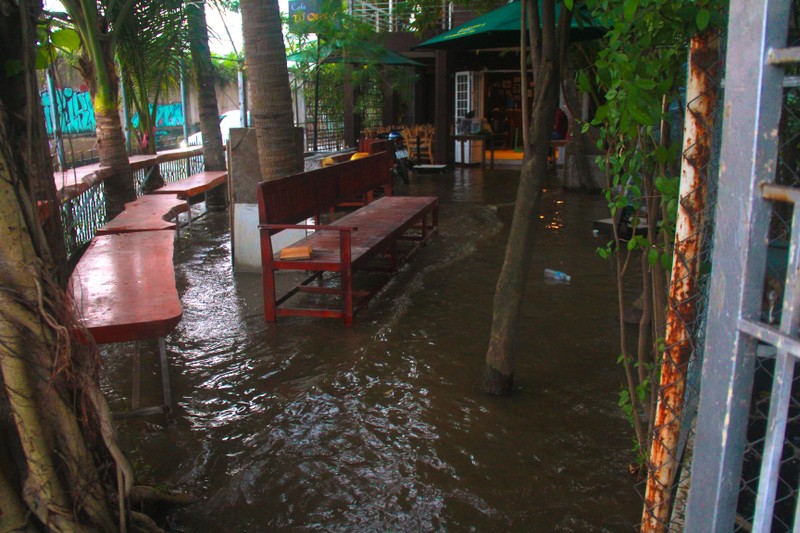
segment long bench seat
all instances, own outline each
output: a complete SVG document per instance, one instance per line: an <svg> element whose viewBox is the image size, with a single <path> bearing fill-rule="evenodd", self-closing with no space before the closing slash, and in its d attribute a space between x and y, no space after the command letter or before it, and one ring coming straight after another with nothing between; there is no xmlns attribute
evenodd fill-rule
<svg viewBox="0 0 800 533"><path fill-rule="evenodd" d="M191 199L212 189L224 184L227 180L228 172L224 170L222 171L205 171L194 174L186 178L169 183L162 187L153 191L152 194L165 195L175 195L186 202L189 225L192 221L190 205Z"/></svg>
<svg viewBox="0 0 800 533"><path fill-rule="evenodd" d="M388 151L263 183L258 187L265 320L274 323L278 316L307 316L343 319L345 325L352 326L354 314L373 296L388 279L368 290L355 290L353 284L354 272L380 270L389 275L438 229L438 199L434 197L406 197L384 196L327 225L296 223L313 217L319 219L321 214L355 197L371 197L371 192L379 188L391 191L391 167L394 158ZM310 247L311 255L308 259L285 260L281 258L281 252L273 251L271 235L287 229L302 229L315 232L292 244L290 248ZM275 272L282 270L307 271L312 275L279 297L276 292ZM342 304L336 309L305 305L301 302L292 308L289 300L299 293L309 293L321 296L330 295L340 298ZM339 287L332 287L322 277L325 272L333 272L339 279ZM411 247L399 248L398 242L411 243ZM376 265L373 260L381 259L384 264Z"/></svg>
<svg viewBox="0 0 800 533"><path fill-rule="evenodd" d="M225 183L227 179L227 171L204 171L190 176L186 178L169 183L160 188L153 191L153 194L173 194L184 200L189 199Z"/></svg>
<svg viewBox="0 0 800 533"><path fill-rule="evenodd" d="M159 230L180 229L177 220L179 213L187 212L189 208L185 201L171 195L144 195L131 202L127 203L123 212L118 215L97 230L96 235L102 235Z"/></svg>
<svg viewBox="0 0 800 533"><path fill-rule="evenodd" d="M144 231L96 236L78 263L69 280L70 307L78 313L78 319L98 344L138 341L154 338L158 340L164 399L164 405L138 410L138 383L134 386L133 414L169 413L172 405L168 363L164 338L176 327L182 316L182 307L176 286L173 266L174 234L170 231ZM138 372L138 364L134 364L134 372Z"/></svg>

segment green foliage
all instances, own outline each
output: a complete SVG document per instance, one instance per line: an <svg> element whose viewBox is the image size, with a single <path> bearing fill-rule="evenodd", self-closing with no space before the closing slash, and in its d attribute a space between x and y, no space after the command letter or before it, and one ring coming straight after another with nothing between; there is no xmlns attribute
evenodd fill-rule
<svg viewBox="0 0 800 533"><path fill-rule="evenodd" d="M668 113L667 109L682 109L680 89L684 84L688 42L693 34L719 22L719 0L652 0L644 3L639 0L586 0L593 16L608 30L602 47L598 50L593 73L580 72L576 83L581 90L599 93L601 100L592 123L600 133L598 145L605 155L599 158L609 178L610 194L606 196L613 217L622 209L631 208L637 217L646 195L658 193L665 209L657 213L648 213L660 217L660 229L670 236L673 231L677 209L678 179L673 173L680 155L681 139L662 139L660 131L669 131L670 127L660 128L662 121L669 124L682 120L681 113ZM641 248L643 243L631 242L627 250ZM671 237L662 240L671 243Z"/></svg>
<svg viewBox="0 0 800 533"><path fill-rule="evenodd" d="M288 56L293 63L289 68L295 83L303 87L307 104L307 113L313 113L315 98L320 98L320 116L332 122L344 122L344 83L348 81L356 96L354 110L362 115L362 127L377 127L383 102L382 87L386 86L401 92L413 90L413 77L409 76L408 69L382 65L380 61L385 49L381 43L382 36L376 33L372 25L346 14L343 5L337 2L324 2L319 17L314 23L302 22L290 24L290 30L286 35ZM318 93L314 88L319 80Z"/></svg>
<svg viewBox="0 0 800 533"><path fill-rule="evenodd" d="M234 84L238 84L238 75L240 67L244 60L243 56L232 52L223 57L212 57L212 63L214 71L214 75L217 81L221 85Z"/></svg>
<svg viewBox="0 0 800 533"><path fill-rule="evenodd" d="M164 0L160 2L146 2L138 3L122 25L117 29L118 37L117 56L120 66L120 75L126 87L127 105L138 113L139 119L136 129L142 148L154 150L153 135L158 105L170 87L178 88L181 65L184 60L185 44L188 40L187 33L186 15L181 0Z"/></svg>
<svg viewBox="0 0 800 533"><path fill-rule="evenodd" d="M79 50L81 46L80 36L73 28L57 25L53 19L44 19L37 25L37 38L35 50L35 69L40 70L45 69L54 62L58 54L62 54L70 56ZM4 65L5 77L11 77L23 71L24 66L20 60L8 60Z"/></svg>
<svg viewBox="0 0 800 533"><path fill-rule="evenodd" d="M689 41L694 34L721 23L722 0L585 0L594 18L604 27L609 29L597 50L592 70L580 72L576 81L580 90L597 95L598 108L591 124L599 134L597 145L602 155L597 158L597 164L606 171L607 185L605 199L619 231L623 223L634 230L640 223L640 216L656 222L657 233L646 237L632 232L626 243L624 234L596 251L603 258L617 257L619 276L625 276L631 253L643 253L652 268L650 275L668 276L672 266L672 247L678 207L679 187L678 165L682 143L680 138L664 138L683 120L681 91L685 84ZM664 348L655 345L630 358L624 349L618 361L625 366L629 381L619 395L619 406L637 432L635 449L642 462L648 449L648 437L653 421L649 419L653 397L650 384L658 382L658 359ZM665 309L666 295L653 294L654 311Z"/></svg>

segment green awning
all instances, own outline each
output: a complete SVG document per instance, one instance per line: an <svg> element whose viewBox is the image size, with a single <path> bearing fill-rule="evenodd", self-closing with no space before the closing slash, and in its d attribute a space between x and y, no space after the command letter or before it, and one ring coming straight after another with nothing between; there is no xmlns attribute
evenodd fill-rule
<svg viewBox="0 0 800 533"><path fill-rule="evenodd" d="M419 48L454 50L465 50L507 48L518 48L520 39L520 1L515 1L423 42L413 48ZM603 29L597 26L584 11L573 15L570 36L572 42L595 39L603 35ZM556 17L560 11L561 2L556 4ZM541 13L541 4L538 5Z"/></svg>

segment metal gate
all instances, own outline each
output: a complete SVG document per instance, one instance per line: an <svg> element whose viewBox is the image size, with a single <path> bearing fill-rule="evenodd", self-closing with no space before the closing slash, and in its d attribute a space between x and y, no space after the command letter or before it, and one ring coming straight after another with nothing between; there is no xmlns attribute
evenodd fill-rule
<svg viewBox="0 0 800 533"><path fill-rule="evenodd" d="M800 471L800 408L795 373L800 353L800 211L794 207L800 200L800 157L793 155L788 159L786 146L800 154L800 124L798 108L796 65L800 59L800 48L787 47L792 0L731 0L725 80L725 109L704 362L685 530L689 532L772 531L800 531L800 509L797 496Z"/></svg>

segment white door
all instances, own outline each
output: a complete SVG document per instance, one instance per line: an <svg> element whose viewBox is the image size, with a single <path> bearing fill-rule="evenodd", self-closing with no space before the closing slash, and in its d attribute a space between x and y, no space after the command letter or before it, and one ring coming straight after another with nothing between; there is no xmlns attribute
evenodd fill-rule
<svg viewBox="0 0 800 533"><path fill-rule="evenodd" d="M483 95L483 72L464 71L455 73L455 134L463 134L476 133L481 127L481 120L484 114ZM456 140L455 145L455 162L469 164L479 162L482 143L465 142L464 149L464 157L462 162L461 149L461 143ZM472 111L473 115L472 121L466 119L466 115Z"/></svg>

